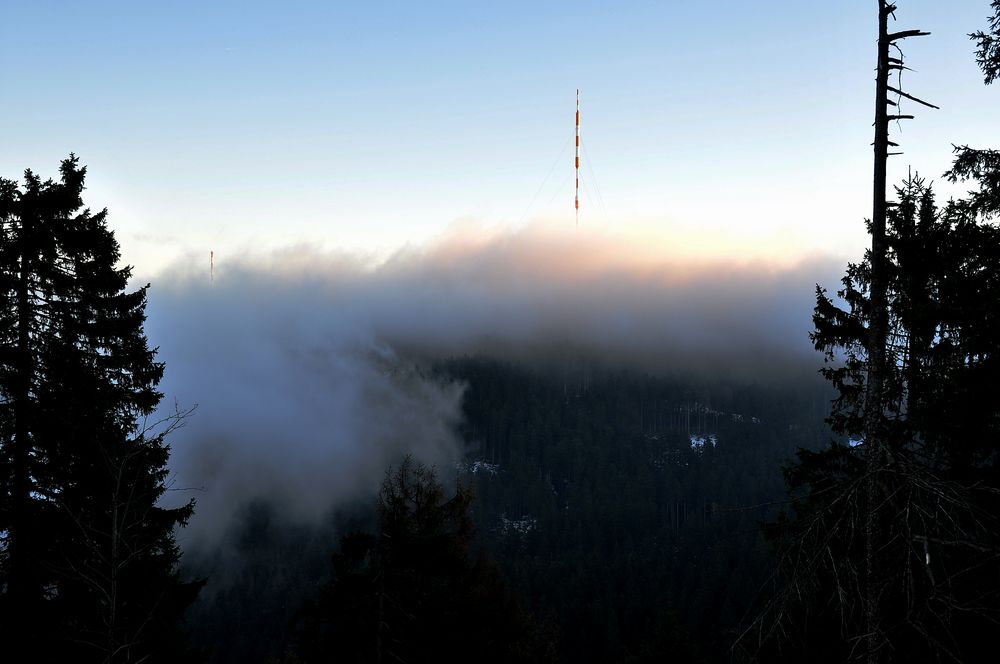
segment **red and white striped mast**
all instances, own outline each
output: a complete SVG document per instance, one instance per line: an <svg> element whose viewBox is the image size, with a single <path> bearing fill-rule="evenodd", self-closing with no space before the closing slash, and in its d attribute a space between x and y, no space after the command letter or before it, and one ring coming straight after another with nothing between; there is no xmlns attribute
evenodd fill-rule
<svg viewBox="0 0 1000 664"><path fill-rule="evenodd" d="M579 180L580 158L580 101L579 88L576 91L576 102L575 129L576 133L575 142L575 169L576 173L575 192L575 200L576 222L578 226L579 218Z"/></svg>

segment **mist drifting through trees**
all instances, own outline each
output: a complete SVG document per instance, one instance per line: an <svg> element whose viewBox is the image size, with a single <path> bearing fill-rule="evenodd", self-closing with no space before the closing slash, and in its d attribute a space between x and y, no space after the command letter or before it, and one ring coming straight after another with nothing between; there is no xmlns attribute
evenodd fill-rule
<svg viewBox="0 0 1000 664"><path fill-rule="evenodd" d="M314 523L333 507L369 493L388 465L405 453L445 468L462 458L463 448L455 433L465 386L427 373L434 361L474 353L524 362L529 366L574 368L594 363L656 374L677 373L769 384L813 374L815 359L807 338L812 283L833 279L837 269L831 260L818 260L787 268L733 267L722 262L690 267L677 260L637 273L616 262L581 278L573 263L593 247L586 240L557 247L554 237L525 232L501 237L442 259L440 246L399 256L371 271L346 258L308 253L227 260L213 285L191 265L163 277L151 298L149 327L167 367L163 388L169 404L198 405L198 411L173 438L173 463L178 486L198 488L199 511L184 535L195 546L224 532L233 513L254 499L279 500L290 518ZM562 251L561 274L553 274L544 258L548 250Z"/></svg>

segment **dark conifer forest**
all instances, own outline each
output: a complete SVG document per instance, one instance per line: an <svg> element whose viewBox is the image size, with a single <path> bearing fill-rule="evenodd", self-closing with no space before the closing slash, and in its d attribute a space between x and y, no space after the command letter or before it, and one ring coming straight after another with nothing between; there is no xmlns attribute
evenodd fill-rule
<svg viewBox="0 0 1000 664"><path fill-rule="evenodd" d="M686 301L644 274L617 290L584 285L585 301L634 297L646 322L660 309L678 334L662 341L635 338L612 314L587 335L572 329L594 319L489 311L497 300L467 303L457 282L497 267L485 259L462 273L453 245L425 263L403 252L384 269L316 276L308 262L272 271L248 301L281 302L247 338L261 366L271 361L260 338L289 335L279 358L307 375L298 393L276 378L265 402L244 401L253 370L238 358L215 398L196 404L168 391L170 338L153 335L155 283L137 283L115 231L115 203L91 195L87 167L71 152L51 179L29 170L0 179L0 656L3 662L156 663L639 662L994 662L1000 597L1000 145L966 145L956 123L951 168L936 177L965 191L945 198L916 166L903 181L891 182L887 165L909 146L900 128L948 106L922 85L909 44L935 38L933 26L907 27L907 1L875 0L870 19L876 28L872 208L863 220L871 245L834 281L777 300L814 296L797 343L774 311L754 312L763 329L724 329L738 319L704 314L688 331L683 312L758 303L737 266ZM989 87L1000 78L1000 0L981 2L986 23L969 27L969 59ZM306 283L303 299L315 298L317 345L296 345L281 282ZM167 277L165 302L183 292L210 293L191 310L232 307L236 297L217 274L213 250L207 291L184 291L189 275ZM346 350L323 345L323 328L380 299L398 317L345 328ZM479 345L428 323L452 299L488 329ZM291 441L313 435L303 411L316 413L331 451L352 435L361 448L305 456ZM231 402L248 422L188 432ZM199 357L180 368L212 385L211 361ZM270 408L281 430L255 429L254 409ZM518 320L507 329L488 322L519 318L564 323L557 331ZM395 278L411 288L395 301L378 288ZM210 349L219 356L241 346L236 333Z"/></svg>

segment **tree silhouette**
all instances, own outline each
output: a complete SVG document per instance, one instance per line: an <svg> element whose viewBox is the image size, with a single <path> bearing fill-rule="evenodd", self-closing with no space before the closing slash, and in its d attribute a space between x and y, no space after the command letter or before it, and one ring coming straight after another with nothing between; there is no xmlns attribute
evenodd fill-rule
<svg viewBox="0 0 1000 664"><path fill-rule="evenodd" d="M869 229L872 240L868 259L869 311L867 317L867 331L864 388L863 433L866 444L864 448L869 477L866 489L867 513L864 517L865 556L864 609L866 620L866 647L869 662L876 661L875 652L878 648L877 638L880 628L876 621L879 602L873 577L875 528L874 507L878 501L876 483L871 471L886 464L888 451L882 428L884 412L888 395L886 346L889 322L887 302L888 254L886 243L887 205L887 163L891 146L898 146L888 138L890 122L914 118L901 112L889 113L889 107L898 109L903 98L928 106L933 106L890 84L892 73L901 74L905 67L898 42L904 39L930 34L919 30L888 31L888 19L894 15L897 6L885 0L878 0L879 35L878 40L875 115L873 206ZM894 47L899 57L890 57ZM896 100L890 99L890 93L896 94Z"/></svg>
<svg viewBox="0 0 1000 664"><path fill-rule="evenodd" d="M979 185L978 189L971 191L966 203L973 214L979 213L988 219L1000 215L1000 149L973 149L966 145L954 147L956 156L953 166L945 175L952 182L971 180ZM978 31L969 35L977 44L976 55L977 62L983 72L985 85L990 85L1000 77L1000 0L994 0L991 4L993 11L988 31Z"/></svg>
<svg viewBox="0 0 1000 664"><path fill-rule="evenodd" d="M836 301L818 286L813 341L829 362L822 371L838 391L829 424L842 437L828 451L801 454L785 475L793 497L792 511L769 530L781 544L785 587L755 627L801 657L801 650L835 661L862 657L870 661L976 661L1000 612L998 524L1000 407L989 397L1000 375L1000 328L994 310L1000 294L1000 230L988 221L1000 207L995 152L961 149L950 176L980 184L967 198L937 207L932 190L913 176L896 189L896 201L885 205L885 226L875 218L868 224L874 244L861 263L849 265ZM881 37L886 37L885 17L894 7L882 3Z"/></svg>
<svg viewBox="0 0 1000 664"><path fill-rule="evenodd" d="M989 26L987 31L980 30L968 35L977 43L976 54L976 61L984 75L984 83L988 85L1000 78L1000 0L994 0L990 3L994 13L989 19Z"/></svg>
<svg viewBox="0 0 1000 664"><path fill-rule="evenodd" d="M165 661L180 652L176 631L181 612L196 594L198 585L179 582L175 569L179 556L172 530L190 517L193 504L170 510L157 504L166 489L167 433L184 418L181 412L165 418L159 427L149 421L162 396L156 389L163 372L143 332L147 288L126 291L131 268L118 268L119 246L106 224L107 210L93 213L81 202L86 170L72 154L60 167L60 181L43 180L26 170L23 189L14 181L0 180L0 451L3 485L0 532L4 535L2 610L13 651L31 653L34 661L126 662Z"/></svg>
<svg viewBox="0 0 1000 664"><path fill-rule="evenodd" d="M431 469L407 458L395 472L388 472L377 501L378 534L359 532L342 537L340 550L333 556L333 577L304 608L299 619L299 653L305 662L325 662L333 658L353 662L481 661L486 662L535 661L542 655L529 620L487 559L471 555L473 528L469 510L473 494L460 484L449 499Z"/></svg>

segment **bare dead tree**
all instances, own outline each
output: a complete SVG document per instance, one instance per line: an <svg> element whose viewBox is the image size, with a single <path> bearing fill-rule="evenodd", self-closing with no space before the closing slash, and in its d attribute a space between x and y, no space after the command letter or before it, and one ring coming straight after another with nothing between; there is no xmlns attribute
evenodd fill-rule
<svg viewBox="0 0 1000 664"><path fill-rule="evenodd" d="M879 660L878 599L873 578L874 556L874 508L879 500L876 470L890 462L883 431L888 315L886 300L887 249L886 245L887 167L890 146L899 147L889 137L889 123L915 117L898 112L900 98L904 98L930 107L937 108L913 96L890 84L890 77L895 71L898 80L906 68L897 42L906 38L929 35L919 30L907 30L890 33L888 29L889 16L893 16L897 6L885 0L877 0L879 23L876 88L873 198L871 228L871 267L868 360L864 402L864 437L869 480L866 488L867 512L865 523L865 608L867 661L872 664ZM894 47L899 57L891 57L890 52ZM896 101L890 99L890 93L896 94ZM898 110L890 114L890 106Z"/></svg>

